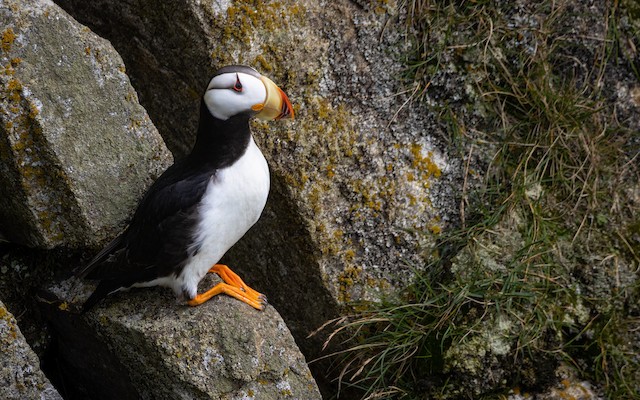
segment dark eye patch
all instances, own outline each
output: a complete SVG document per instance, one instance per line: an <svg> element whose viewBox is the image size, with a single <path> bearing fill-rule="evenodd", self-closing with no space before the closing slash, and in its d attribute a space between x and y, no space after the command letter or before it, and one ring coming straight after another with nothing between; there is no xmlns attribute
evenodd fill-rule
<svg viewBox="0 0 640 400"><path fill-rule="evenodd" d="M233 90L237 92L242 92L243 88L243 87L240 81L238 74L236 74L236 82L233 87Z"/></svg>

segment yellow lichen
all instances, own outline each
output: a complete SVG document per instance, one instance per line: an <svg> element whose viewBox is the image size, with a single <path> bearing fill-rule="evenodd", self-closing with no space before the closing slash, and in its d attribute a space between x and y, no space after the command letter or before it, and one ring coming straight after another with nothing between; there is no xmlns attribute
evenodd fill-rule
<svg viewBox="0 0 640 400"><path fill-rule="evenodd" d="M338 297L341 302L346 303L351 300L350 289L355 283L359 281L360 276L362 272L362 268L360 267L348 266L342 271L338 277L337 281L339 286L338 289Z"/></svg>
<svg viewBox="0 0 640 400"><path fill-rule="evenodd" d="M34 103L30 102L29 105L29 115L28 113L29 118L34 119L39 113L39 111L37 107Z"/></svg>
<svg viewBox="0 0 640 400"><path fill-rule="evenodd" d="M335 175L335 173L334 166L330 164L326 166L327 176L330 179L334 177Z"/></svg>
<svg viewBox="0 0 640 400"><path fill-rule="evenodd" d="M50 187L55 188L57 184L64 181L64 174L58 169L45 168L49 161L42 160L41 148L43 139L42 128L37 119L39 111L35 103L23 95L23 84L13 76L2 85L2 95L5 100L3 112L12 113L10 122L5 122L4 127L9 138L10 147L2 151L11 152L16 164L19 165L21 178L18 184L28 190L33 187ZM39 210L34 215L37 223L43 231L47 232L46 239L55 242L61 240L64 236L64 221L59 217L58 212L51 209L49 203L68 204L62 194L52 190L47 197L33 207ZM13 63L20 63L15 59Z"/></svg>
<svg viewBox="0 0 640 400"><path fill-rule="evenodd" d="M0 73L7 76L11 76L15 75L15 69L22 61L22 59L18 57L13 57L8 64L1 68L0 69Z"/></svg>
<svg viewBox="0 0 640 400"><path fill-rule="evenodd" d="M3 76L4 75L11 76L15 74L15 71L13 66L9 64L7 65L6 65L2 71Z"/></svg>
<svg viewBox="0 0 640 400"><path fill-rule="evenodd" d="M329 103L325 101L326 102L321 102L317 103L319 107L317 108L316 113L317 117L321 119L328 119L332 112L332 108L330 104Z"/></svg>
<svg viewBox="0 0 640 400"><path fill-rule="evenodd" d="M129 122L129 128L132 130L138 130L144 123L144 121L132 118L131 118Z"/></svg>
<svg viewBox="0 0 640 400"><path fill-rule="evenodd" d="M413 157L412 166L420 172L421 178L426 179L433 177L438 178L441 176L441 171L437 164L432 161L433 153L428 151L426 158L422 152L422 146L418 144L412 144L410 148L411 153Z"/></svg>
<svg viewBox="0 0 640 400"><path fill-rule="evenodd" d="M255 60L255 63L260 65L260 66L263 72L264 71L269 72L273 70L273 68L266 60L263 55L258 55Z"/></svg>
<svg viewBox="0 0 640 400"><path fill-rule="evenodd" d="M11 92L10 94L11 98L9 99L13 101L13 102L17 102L20 101L20 92L22 89L22 85L18 79L12 78L7 82L6 91Z"/></svg>
<svg viewBox="0 0 640 400"><path fill-rule="evenodd" d="M353 249L349 249L344 252L344 257L346 261L350 262L354 260L356 255L356 253Z"/></svg>
<svg viewBox="0 0 640 400"><path fill-rule="evenodd" d="M268 4L261 0L239 0L227 8L226 13L226 23L222 24L223 28L223 39L225 42L229 40L236 40L245 44L250 44L253 31L257 29L273 32L276 28L283 29L287 29L289 16L299 17L301 13L301 9L299 6L289 7L280 2Z"/></svg>
<svg viewBox="0 0 640 400"><path fill-rule="evenodd" d="M5 52L9 52L13 43L14 42L16 38L16 34L14 33L13 29L9 27L3 31L1 39L1 46L3 51Z"/></svg>
<svg viewBox="0 0 640 400"><path fill-rule="evenodd" d="M265 138L263 143L278 163L280 177L295 195L307 199L301 210L311 221L324 220L326 224L310 222L310 230L320 243L322 255L332 257L332 261L352 267L366 240L362 239L357 243L347 244L345 238L352 233L336 232L334 214L359 224L364 221L391 219L390 223L398 223L396 219L405 214L402 206L423 206L427 195L414 193L422 185L429 185L432 178L440 176L440 170L432 160L432 154L385 137L382 144L379 137L362 131L350 108L336 99L319 97L319 86L324 77L322 70L310 68L290 58L286 50L274 36L274 26L279 32L304 23L305 10L290 0L268 2L261 0L236 0L222 13L210 15L214 26L221 27L213 32L217 45L211 49L211 56L216 64L235 63L247 63L276 76L271 76L290 96L296 111L296 121L277 130L269 129L272 134ZM353 273L348 271L339 277L341 297L348 298L349 287L354 284ZM282 163L279 154L295 154L303 148L301 163ZM306 54L315 54L315 45L300 39ZM384 149L383 164L379 165L373 153ZM337 179L340 190L336 195L335 184ZM414 183L406 185L405 175ZM337 282L334 274L327 282ZM386 8L385 1L376 4ZM358 284L374 283L367 280ZM422 228L428 227L422 219Z"/></svg>

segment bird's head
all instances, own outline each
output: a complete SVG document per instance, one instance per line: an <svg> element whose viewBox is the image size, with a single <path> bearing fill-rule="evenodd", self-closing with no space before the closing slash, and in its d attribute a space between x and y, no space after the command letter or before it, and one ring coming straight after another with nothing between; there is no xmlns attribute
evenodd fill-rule
<svg viewBox="0 0 640 400"><path fill-rule="evenodd" d="M250 67L238 65L230 65L218 70L210 82L204 95L204 101L211 115L220 120L226 120L238 114L246 114L259 118L269 120L294 117L294 111L286 94L271 80Z"/></svg>

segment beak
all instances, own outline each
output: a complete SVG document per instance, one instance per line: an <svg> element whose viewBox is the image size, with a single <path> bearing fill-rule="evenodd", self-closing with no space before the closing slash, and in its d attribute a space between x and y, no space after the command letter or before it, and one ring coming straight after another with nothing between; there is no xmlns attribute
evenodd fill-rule
<svg viewBox="0 0 640 400"><path fill-rule="evenodd" d="M259 111L256 117L261 119L272 120L278 120L284 118L294 118L294 113L293 108L286 94L272 81L268 77L261 76L260 78L265 86L267 94L264 104L258 104L253 106L254 110Z"/></svg>

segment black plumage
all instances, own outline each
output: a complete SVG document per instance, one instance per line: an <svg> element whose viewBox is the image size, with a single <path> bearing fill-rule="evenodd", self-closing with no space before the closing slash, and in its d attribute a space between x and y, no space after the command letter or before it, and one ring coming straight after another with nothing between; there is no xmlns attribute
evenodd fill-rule
<svg viewBox="0 0 640 400"><path fill-rule="evenodd" d="M92 259L77 275L82 278L101 280L96 289L84 304L83 309L87 310L116 289L129 287L136 283L151 281L161 276L178 273L189 255L188 250L190 246L197 250L197 246L192 246L194 230L197 223L197 208L211 178L218 170L231 164L241 156L246 149L250 139L249 114L241 114L224 121L213 118L202 101L197 139L191 153L168 168L151 186L140 202L128 227Z"/></svg>
<svg viewBox="0 0 640 400"><path fill-rule="evenodd" d="M196 141L190 154L167 169L151 186L140 202L127 228L76 274L82 278L100 280L96 289L82 307L86 311L110 293L137 285L158 284L172 287L178 296L185 298L194 306L221 292L229 294L257 308L264 308L265 297L246 286L241 279L226 267L210 269L231 245L243 235L260 215L268 192L269 178L266 162L251 137L249 121L254 116L270 119L293 117L293 111L286 95L271 81L250 68L242 66L229 66L221 69L215 74L201 103L200 117ZM202 296L197 294L197 283L207 271L220 274L224 281L222 291L211 289ZM254 187L244 187L244 180L253 182ZM247 209L239 209L236 205L236 199ZM170 280L159 284L158 279L166 277ZM198 258L201 249L205 249L202 257ZM202 260L205 256L215 258ZM224 202L215 202L220 197ZM219 223L224 226L210 226Z"/></svg>

